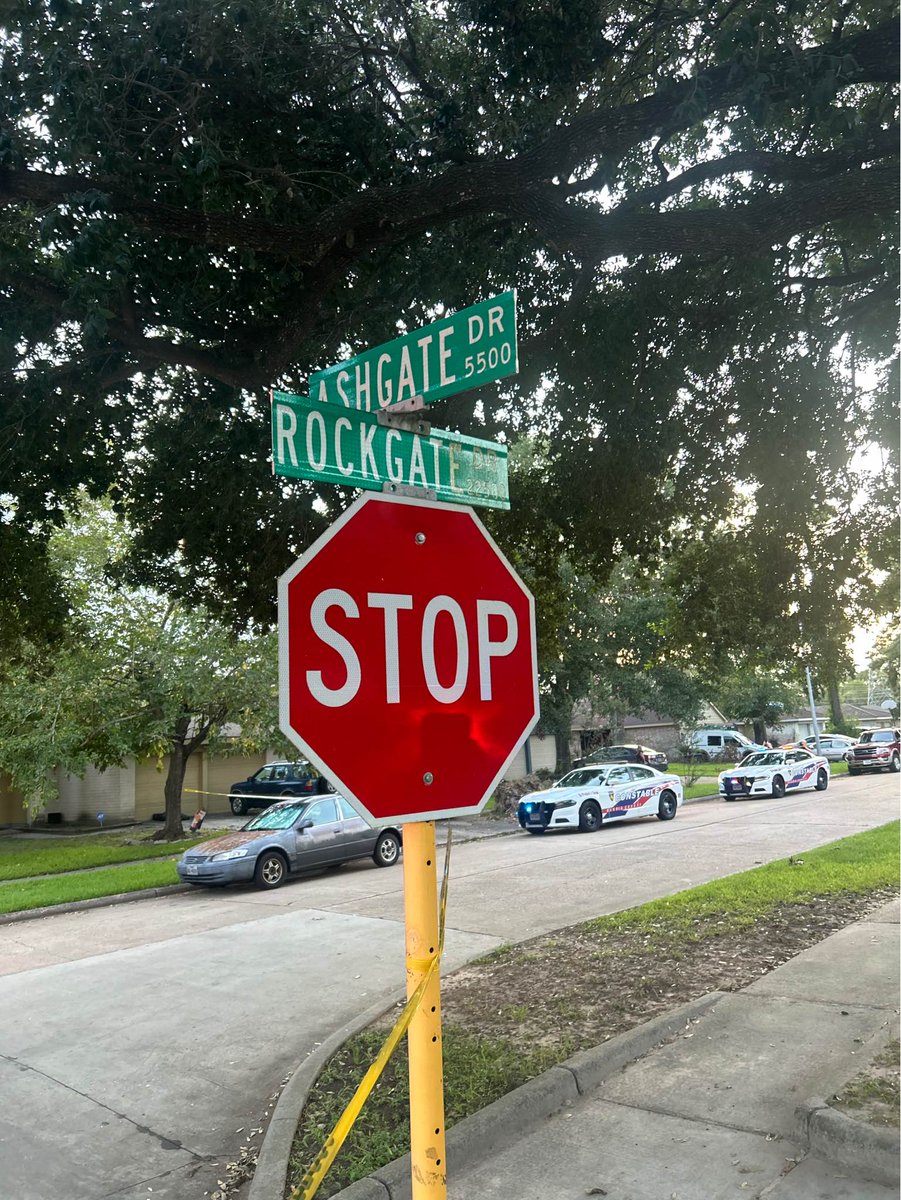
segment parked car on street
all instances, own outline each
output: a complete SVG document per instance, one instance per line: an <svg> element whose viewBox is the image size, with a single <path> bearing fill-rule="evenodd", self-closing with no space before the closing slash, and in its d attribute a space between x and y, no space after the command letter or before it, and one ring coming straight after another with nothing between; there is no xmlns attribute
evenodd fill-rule
<svg viewBox="0 0 901 1200"><path fill-rule="evenodd" d="M901 729L871 729L862 732L858 741L848 750L847 757L849 774L854 775L867 771L886 770L897 773L901 768Z"/></svg>
<svg viewBox="0 0 901 1200"><path fill-rule="evenodd" d="M701 761L738 761L749 753L762 751L768 748L750 740L738 730L727 728L709 728L692 732L685 739L685 752L690 759Z"/></svg>
<svg viewBox="0 0 901 1200"><path fill-rule="evenodd" d="M843 735L831 734L820 735L819 744L819 753L831 762L845 760L848 751L855 743L854 739ZM797 742L785 743L781 748L785 750L792 749L805 749L815 754L817 753L816 740L812 735L810 737Z"/></svg>
<svg viewBox="0 0 901 1200"><path fill-rule="evenodd" d="M683 800L682 780L676 775L663 773L647 766L635 764L600 764L583 766L569 772L548 789L528 794L518 804L518 819L521 827L531 834L542 834L550 828L569 828L593 833L607 822L635 816L654 815L664 821L672 819Z"/></svg>
<svg viewBox="0 0 901 1200"><path fill-rule="evenodd" d="M401 850L401 834L394 828L373 829L355 812L342 796L333 796L276 802L243 826L241 831L199 844L185 851L175 866L181 881L197 885L224 884L253 881L259 888L272 889L281 885L291 871L333 866L357 858L372 857L378 867L388 867L398 862Z"/></svg>
<svg viewBox="0 0 901 1200"><path fill-rule="evenodd" d="M306 761L301 760L294 762L274 762L265 765L250 777L232 785L229 790L231 810L237 815L243 815L253 808L265 808L282 799L334 792L332 785Z"/></svg>
<svg viewBox="0 0 901 1200"><path fill-rule="evenodd" d="M779 749L749 754L738 766L719 774L719 794L729 801L743 796L764 795L780 798L788 792L809 789L826 790L830 777L829 761L824 757L815 755L804 749L785 750Z"/></svg>
<svg viewBox="0 0 901 1200"><path fill-rule="evenodd" d="M573 763L574 767L604 763L640 763L665 771L668 765L668 758L664 753L642 745L629 744L599 748L583 758L577 760Z"/></svg>

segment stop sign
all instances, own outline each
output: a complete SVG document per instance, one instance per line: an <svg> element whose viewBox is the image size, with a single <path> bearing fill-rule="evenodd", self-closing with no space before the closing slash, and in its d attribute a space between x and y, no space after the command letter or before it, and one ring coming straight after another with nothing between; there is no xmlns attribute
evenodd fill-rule
<svg viewBox="0 0 901 1200"><path fill-rule="evenodd" d="M455 505L369 493L354 503L279 580L280 723L282 730L373 824L430 819L479 812L539 716L533 599L471 509Z"/></svg>

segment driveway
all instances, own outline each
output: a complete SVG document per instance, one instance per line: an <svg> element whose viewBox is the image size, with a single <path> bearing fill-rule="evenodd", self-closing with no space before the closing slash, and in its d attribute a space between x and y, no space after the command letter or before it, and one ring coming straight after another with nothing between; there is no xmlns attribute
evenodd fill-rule
<svg viewBox="0 0 901 1200"><path fill-rule="evenodd" d="M247 890L182 894L118 907L88 910L0 928L0 1001L5 1018L0 1036L0 1176L4 1194L16 1200L99 1200L106 1196L187 1200L212 1191L223 1165L260 1125L283 1078L323 1039L365 1009L400 993L404 978L402 871L357 864L297 881L272 894ZM453 850L445 971L504 943L670 893L886 822L897 815L895 779L835 780L829 791L782 799L687 805L670 824L647 820L606 828L597 835L503 836L459 845Z"/></svg>

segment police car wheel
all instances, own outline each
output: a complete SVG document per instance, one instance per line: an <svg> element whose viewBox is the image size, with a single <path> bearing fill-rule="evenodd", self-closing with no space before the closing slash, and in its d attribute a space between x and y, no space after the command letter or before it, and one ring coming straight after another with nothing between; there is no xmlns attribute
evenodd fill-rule
<svg viewBox="0 0 901 1200"><path fill-rule="evenodd" d="M829 778L825 769L820 769L817 775L816 790L821 791L826 790L828 786Z"/></svg>
<svg viewBox="0 0 901 1200"><path fill-rule="evenodd" d="M676 796L671 791L666 791L661 795L658 807L657 818L664 821L673 819L676 814L677 808Z"/></svg>
<svg viewBox="0 0 901 1200"><path fill-rule="evenodd" d="M774 798L782 798L785 794L785 782L781 776L778 775L774 777L772 784L772 794Z"/></svg>
<svg viewBox="0 0 901 1200"><path fill-rule="evenodd" d="M581 807L579 815L579 829L583 832L595 832L600 828L602 821L600 808L595 801L589 800L584 803Z"/></svg>

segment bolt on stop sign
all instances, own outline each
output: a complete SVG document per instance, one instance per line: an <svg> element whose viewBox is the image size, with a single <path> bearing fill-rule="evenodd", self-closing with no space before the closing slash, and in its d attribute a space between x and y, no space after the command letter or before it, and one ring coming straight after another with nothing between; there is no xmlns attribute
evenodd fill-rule
<svg viewBox="0 0 901 1200"><path fill-rule="evenodd" d="M533 598L469 507L370 493L354 503L279 580L280 725L284 732L372 824L417 821L479 812L539 717Z"/></svg>

